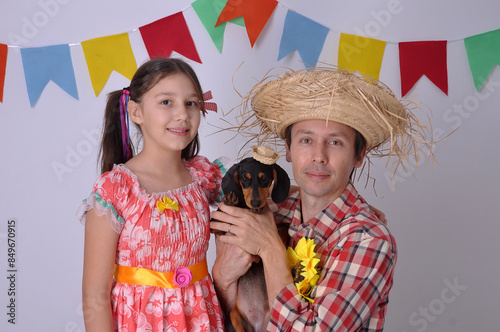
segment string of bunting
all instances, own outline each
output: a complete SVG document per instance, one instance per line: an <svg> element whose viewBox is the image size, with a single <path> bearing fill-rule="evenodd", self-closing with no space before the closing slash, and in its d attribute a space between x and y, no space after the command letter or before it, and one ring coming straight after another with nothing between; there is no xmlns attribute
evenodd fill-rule
<svg viewBox="0 0 500 332"><path fill-rule="evenodd" d="M81 45L84 53L92 85L96 96L101 92L113 70L131 79L137 68L129 37L129 32L97 38L74 44L67 44L33 48L20 48L26 84L31 108L35 105L47 84L52 81L71 96L78 100L78 91L69 46ZM193 9L208 33L218 51L222 53L223 38L227 23L235 24L245 27L251 47L254 47L259 36L279 4L277 0L195 0L189 8ZM405 96L417 82L424 75L444 93L448 95L447 48L448 40L438 41L415 41L398 43L400 65L401 95ZM140 32L150 58L167 57L174 51L191 60L202 63L184 16L186 9L133 30ZM287 12L284 23L279 49L278 61L297 50L306 67L315 67L330 29L280 4ZM360 72L378 80L387 41L340 32L337 66ZM500 29L468 37L463 40L475 88L478 92L495 66L500 64ZM20 46L0 44L0 103L3 98L8 48ZM216 110L216 105L211 102L211 110Z"/></svg>

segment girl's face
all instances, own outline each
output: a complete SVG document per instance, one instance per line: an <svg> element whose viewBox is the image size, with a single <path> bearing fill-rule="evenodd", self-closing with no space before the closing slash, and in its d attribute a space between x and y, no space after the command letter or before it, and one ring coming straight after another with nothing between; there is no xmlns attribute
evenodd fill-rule
<svg viewBox="0 0 500 332"><path fill-rule="evenodd" d="M195 86L191 79L185 73L175 73L162 79L152 88L144 94L141 103L129 102L129 113L132 120L140 126L144 139L144 148L149 148L159 149L163 151L182 151L196 136L201 119L200 102Z"/></svg>

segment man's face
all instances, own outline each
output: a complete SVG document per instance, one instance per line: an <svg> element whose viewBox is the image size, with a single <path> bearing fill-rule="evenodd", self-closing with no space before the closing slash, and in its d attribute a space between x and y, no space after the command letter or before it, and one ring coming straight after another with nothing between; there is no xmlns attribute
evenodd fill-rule
<svg viewBox="0 0 500 332"><path fill-rule="evenodd" d="M341 195L349 181L349 177L353 169L362 165L363 157L359 160L355 159L355 131L350 127L333 121L317 120L306 120L294 124L291 131L291 146L286 148L286 160L292 163L293 171L295 180L300 188L302 196L307 195L317 199L332 201Z"/></svg>

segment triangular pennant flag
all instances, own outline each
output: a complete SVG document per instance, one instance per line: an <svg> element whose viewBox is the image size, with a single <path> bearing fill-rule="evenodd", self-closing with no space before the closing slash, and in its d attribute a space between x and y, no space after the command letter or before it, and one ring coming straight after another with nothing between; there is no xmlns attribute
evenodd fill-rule
<svg viewBox="0 0 500 332"><path fill-rule="evenodd" d="M276 0L229 0L219 16L216 26L220 24L239 17L243 17L251 45L253 47L257 39L273 12L278 3Z"/></svg>
<svg viewBox="0 0 500 332"><path fill-rule="evenodd" d="M96 96L100 93L112 72L114 70L131 80L137 68L137 66L130 42L129 37L127 33L124 33L115 35L103 37L85 41L81 43L85 56L93 88Z"/></svg>
<svg viewBox="0 0 500 332"><path fill-rule="evenodd" d="M293 11L289 10L286 17L279 50L278 61L297 49L306 67L315 67L321 52L329 30L328 28Z"/></svg>
<svg viewBox="0 0 500 332"><path fill-rule="evenodd" d="M5 80L6 68L8 49L8 46L4 44L0 44L0 102L3 102L4 84Z"/></svg>
<svg viewBox="0 0 500 332"><path fill-rule="evenodd" d="M177 13L154 22L139 28L142 38L144 42L150 58L165 57L170 57L172 50L196 62L201 63L199 56L182 12Z"/></svg>
<svg viewBox="0 0 500 332"><path fill-rule="evenodd" d="M349 70L356 71L368 76L373 79L378 80L382 63L386 42L380 40L359 36L349 34L341 33L339 44L338 62L338 66Z"/></svg>
<svg viewBox="0 0 500 332"><path fill-rule="evenodd" d="M468 57L468 59L474 82L477 91L479 91L495 65L500 65L500 29L469 37L464 39L464 42Z"/></svg>
<svg viewBox="0 0 500 332"><path fill-rule="evenodd" d="M448 91L447 58L447 41L418 41L416 42L405 42L399 43L400 68L402 96L406 95L420 78L424 75L438 87L447 95Z"/></svg>
<svg viewBox="0 0 500 332"><path fill-rule="evenodd" d="M200 20L205 27L220 54L222 51L223 37L224 35L226 23L222 23L216 27L217 20L219 16L226 4L228 0L198 0L194 2L193 1L192 6L195 11L200 19ZM229 22L242 26L246 26L243 19L244 18L240 17L234 19Z"/></svg>
<svg viewBox="0 0 500 332"><path fill-rule="evenodd" d="M52 81L73 97L78 100L78 95L75 76L70 53L69 44L35 48L22 48L21 53L24 71L31 108L36 103L47 84Z"/></svg>

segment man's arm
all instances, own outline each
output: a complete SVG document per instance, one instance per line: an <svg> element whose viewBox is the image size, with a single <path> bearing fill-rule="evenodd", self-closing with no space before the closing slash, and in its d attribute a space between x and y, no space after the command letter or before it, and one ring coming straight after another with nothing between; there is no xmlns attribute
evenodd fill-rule
<svg viewBox="0 0 500 332"><path fill-rule="evenodd" d="M335 243L321 258L321 276L311 295L315 302L310 303L302 298L294 285L284 246L281 242L271 213L267 211L261 216L242 209L221 205L221 211L212 212L212 218L232 224L231 231L237 236L221 236L219 241L236 245L253 254L260 255L263 261L271 313L271 321L268 326L269 331L322 331L326 330L345 331L359 330L370 316L374 318L375 330L381 331L384 323L387 295L392 285L392 276L396 258L395 247L389 234L387 238L372 236L364 232L366 228L358 227L346 234L340 235ZM227 223L212 222L210 227L221 230L227 230ZM373 227L385 227L372 224Z"/></svg>
<svg viewBox="0 0 500 332"><path fill-rule="evenodd" d="M222 222L211 222L211 228L225 231L229 228L227 224L231 224L231 233L234 235L224 235L219 237L219 241L227 244L236 245L248 253L261 258L263 262L269 305L271 307L278 293L287 285L294 282L290 270L286 253L286 249L281 240L273 216L268 206L263 214L257 214L253 213L248 210L232 206L221 204L218 211L212 212L212 218Z"/></svg>
<svg viewBox="0 0 500 332"><path fill-rule="evenodd" d="M216 235L216 258L212 270L212 275L217 295L223 309L227 316L234 306L236 300L237 288L237 282L240 277L246 273L253 263L259 260L259 256L253 256L237 246L225 243L219 240L220 235Z"/></svg>

